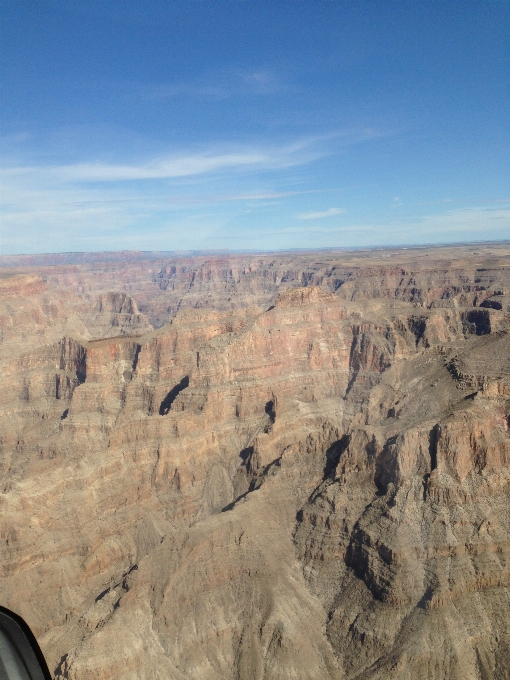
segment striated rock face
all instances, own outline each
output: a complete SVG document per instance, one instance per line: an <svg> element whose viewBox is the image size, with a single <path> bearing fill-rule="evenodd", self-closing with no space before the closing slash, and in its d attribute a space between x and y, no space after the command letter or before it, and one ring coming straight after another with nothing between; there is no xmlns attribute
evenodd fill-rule
<svg viewBox="0 0 510 680"><path fill-rule="evenodd" d="M99 296L95 305L92 315L88 318L87 329L92 336L98 338L112 337L130 335L140 335L152 329L145 315L140 313L134 299L125 293L111 292Z"/></svg>
<svg viewBox="0 0 510 680"><path fill-rule="evenodd" d="M6 271L0 281L0 424L0 603L20 613L36 633L55 677L76 680L183 678L210 679L504 679L510 666L510 392L510 247L486 246L347 254L324 253L157 260L70 264Z"/></svg>

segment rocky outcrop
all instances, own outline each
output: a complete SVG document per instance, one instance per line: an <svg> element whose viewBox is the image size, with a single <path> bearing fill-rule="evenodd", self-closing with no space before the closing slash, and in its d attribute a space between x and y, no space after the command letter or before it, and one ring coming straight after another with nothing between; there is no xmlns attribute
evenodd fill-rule
<svg viewBox="0 0 510 680"><path fill-rule="evenodd" d="M140 313L134 299L125 293L112 292L98 296L92 315L84 322L92 338L103 338L130 335L140 335L152 329L145 315Z"/></svg>
<svg viewBox="0 0 510 680"><path fill-rule="evenodd" d="M61 265L45 269L46 285L13 304L10 296L0 300L4 339L0 358L1 482L0 507L0 602L23 615L37 634L56 679L130 678L279 679L295 677L379 679L506 678L510 657L510 546L509 318L507 311L485 303L505 294L509 270L490 256L470 255L461 249L451 267L452 249L408 252L400 263L383 251L361 256L331 254L242 257L173 261L152 267L152 281L136 287L148 271L137 260L130 280L126 264ZM130 291L112 291L112 270ZM147 320L161 319L155 330Z"/></svg>
<svg viewBox="0 0 510 680"><path fill-rule="evenodd" d="M13 274L0 276L0 296L5 299L8 298L22 298L40 293L47 289L47 287L42 277L34 274Z"/></svg>

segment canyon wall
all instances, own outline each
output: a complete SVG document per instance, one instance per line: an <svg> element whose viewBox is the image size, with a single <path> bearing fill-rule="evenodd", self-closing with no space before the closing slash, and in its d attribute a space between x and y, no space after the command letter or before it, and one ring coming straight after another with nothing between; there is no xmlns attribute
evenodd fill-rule
<svg viewBox="0 0 510 680"><path fill-rule="evenodd" d="M510 667L510 250L507 243L443 248L263 255L135 257L128 261L25 262L0 269L0 603L23 615L37 636L55 678L77 680L192 678L205 680L362 679L504 679Z"/></svg>

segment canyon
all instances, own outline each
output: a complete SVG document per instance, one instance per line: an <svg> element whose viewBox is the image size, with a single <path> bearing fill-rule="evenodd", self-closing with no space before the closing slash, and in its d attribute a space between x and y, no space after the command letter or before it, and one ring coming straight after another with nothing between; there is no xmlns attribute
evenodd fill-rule
<svg viewBox="0 0 510 680"><path fill-rule="evenodd" d="M35 633L54 677L75 680L289 680L503 680L510 675L510 246L509 242L430 247L258 254L176 253L74 254L0 257L0 604L22 615Z"/></svg>

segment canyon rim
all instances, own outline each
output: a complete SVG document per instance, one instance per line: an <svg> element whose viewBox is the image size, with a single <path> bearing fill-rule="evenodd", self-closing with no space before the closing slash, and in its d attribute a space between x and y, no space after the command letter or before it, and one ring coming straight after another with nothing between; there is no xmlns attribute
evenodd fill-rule
<svg viewBox="0 0 510 680"><path fill-rule="evenodd" d="M0 257L0 603L23 616L38 638L54 677L75 680L281 680L294 678L312 680L503 680L510 675L510 246L508 242L443 247L263 254L189 254L141 253Z"/></svg>

